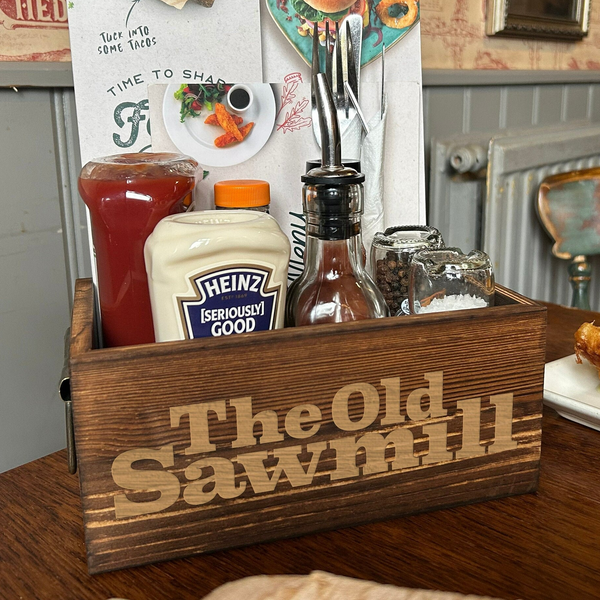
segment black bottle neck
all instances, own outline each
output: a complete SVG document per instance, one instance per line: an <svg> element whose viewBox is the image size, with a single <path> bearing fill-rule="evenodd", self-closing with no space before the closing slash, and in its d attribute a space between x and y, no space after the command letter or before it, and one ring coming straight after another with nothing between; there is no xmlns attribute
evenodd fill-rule
<svg viewBox="0 0 600 600"><path fill-rule="evenodd" d="M336 215L328 216L306 213L306 234L321 240L335 241L348 239L361 233L361 224L360 215L342 216Z"/></svg>

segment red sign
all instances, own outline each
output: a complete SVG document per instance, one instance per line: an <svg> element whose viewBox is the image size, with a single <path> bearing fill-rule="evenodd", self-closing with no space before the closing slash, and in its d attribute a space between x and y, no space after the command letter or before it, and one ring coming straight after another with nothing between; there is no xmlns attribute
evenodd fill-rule
<svg viewBox="0 0 600 600"><path fill-rule="evenodd" d="M0 22L5 28L9 29L22 28L48 28L52 29L61 28L67 28L67 9L66 0L0 0Z"/></svg>

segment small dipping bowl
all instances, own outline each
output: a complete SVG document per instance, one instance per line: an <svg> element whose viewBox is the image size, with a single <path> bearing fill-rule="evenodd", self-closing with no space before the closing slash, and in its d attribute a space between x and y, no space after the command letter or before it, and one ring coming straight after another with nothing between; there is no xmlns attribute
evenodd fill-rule
<svg viewBox="0 0 600 600"><path fill-rule="evenodd" d="M249 86L242 84L234 84L229 90L227 94L227 103L232 110L239 113L245 112L253 103L253 93Z"/></svg>

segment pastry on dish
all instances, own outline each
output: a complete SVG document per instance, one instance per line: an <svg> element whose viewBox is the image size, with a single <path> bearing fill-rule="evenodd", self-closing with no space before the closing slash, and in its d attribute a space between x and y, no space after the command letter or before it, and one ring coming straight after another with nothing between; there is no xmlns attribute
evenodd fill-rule
<svg viewBox="0 0 600 600"><path fill-rule="evenodd" d="M596 327L593 323L583 323L575 333L575 351L577 363L582 364L582 357L586 359L599 370L600 376L600 327Z"/></svg>

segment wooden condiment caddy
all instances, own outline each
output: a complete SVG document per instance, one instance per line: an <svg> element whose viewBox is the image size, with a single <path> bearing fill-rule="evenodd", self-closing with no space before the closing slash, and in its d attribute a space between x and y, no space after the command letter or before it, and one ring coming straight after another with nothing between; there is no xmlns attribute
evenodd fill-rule
<svg viewBox="0 0 600 600"><path fill-rule="evenodd" d="M90 279L77 281L70 342L71 393L89 572L93 573L370 522L420 512L535 491L539 474L546 323L546 308L509 290L498 288L493 308L270 331L236 336L93 350L93 291Z"/></svg>

